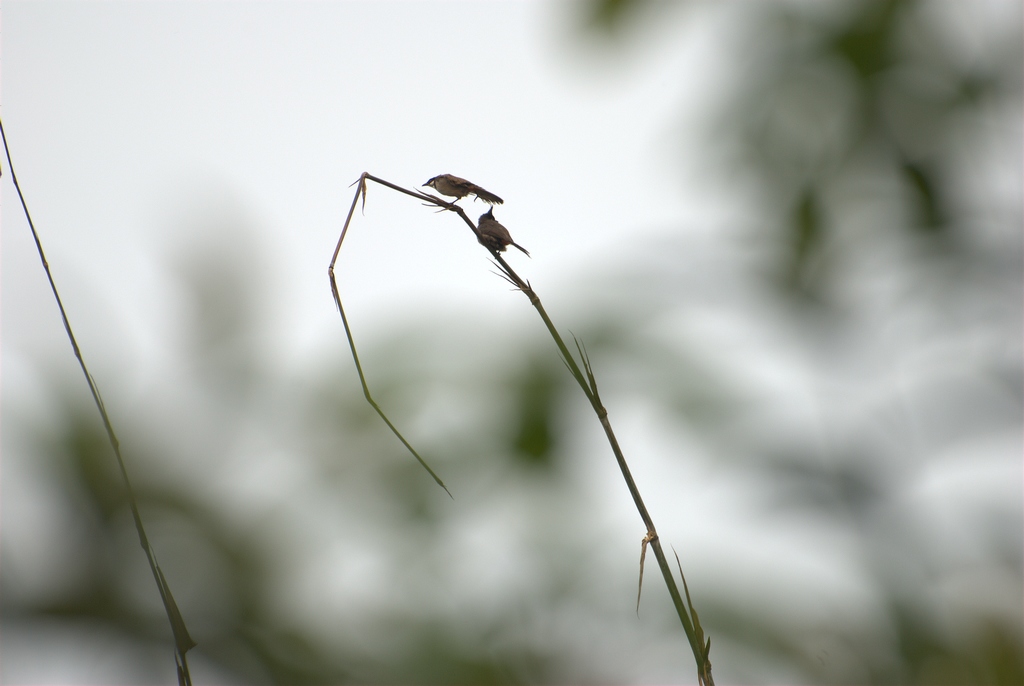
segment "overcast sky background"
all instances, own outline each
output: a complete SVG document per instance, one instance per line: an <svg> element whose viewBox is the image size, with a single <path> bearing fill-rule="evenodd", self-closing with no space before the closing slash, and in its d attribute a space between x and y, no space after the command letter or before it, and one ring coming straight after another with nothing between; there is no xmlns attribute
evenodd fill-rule
<svg viewBox="0 0 1024 686"><path fill-rule="evenodd" d="M506 199L494 213L533 258L512 252L507 261L539 291L557 324L572 330L576 308L596 307L581 285L637 261L667 236L704 247L683 270L696 280L736 245L720 228L750 212L743 197L701 179L699 125L729 87L730 43L743 8L679 10L673 21L650 22L614 56L580 38L572 5L535 2L231 2L81 3L4 1L0 21L3 122L19 180L83 351L110 409L129 407L175 377L182 303L174 285L184 262L206 252L243 269L273 328L265 341L280 374L308 375L344 351L343 331L328 286L327 267L360 174L365 171L411 189L442 172L464 176ZM371 183L365 213L357 215L338 262L340 289L357 339L367 340L425 312L464 313L495 335L541 326L525 299L492 273L486 254L461 222ZM697 466L662 463L657 456L679 450L650 428L657 420L624 400L621 429L640 457L642 482L661 513L675 513L674 483L701 483L702 491L688 506L716 511L700 529L667 516L665 530L734 570L756 559L786 559L788 567L760 577L831 589L842 607L869 607L872 599L846 564L846 541L825 541L812 522L769 539L743 507L744 487L724 486ZM54 378L71 387L82 382L4 164L2 187L2 366L5 418L46 415ZM754 386L789 398L779 425L795 427L816 411L801 364L776 352L793 342L778 331L758 338L710 308L699 313L707 355L728 357ZM1019 507L1020 465L1005 457L1020 444L1017 436L1003 436L971 493ZM25 657L4 667L5 682L68 682L78 674L107 675L80 655L42 666L27 650L44 644L35 636L22 642ZM47 516L32 501L30 484L22 495L5 491L4 536L25 551ZM610 537L625 542L623 567L632 585L640 533L635 514L621 496L606 512ZM691 667L674 645L619 672L621 680L662 680ZM982 40L1007 16L1020 23L1015 3L991 3L989 18L962 27L965 46ZM951 481L919 496L937 506L955 486ZM751 602L784 605L792 601L747 588ZM622 496L621 481L609 470L600 491ZM5 485L23 472L5 455ZM474 218L488 207L466 198L461 203ZM831 611L823 605L802 609L808 616ZM1007 196L1020 191L1003 177ZM649 590L660 583L648 569Z"/></svg>
<svg viewBox="0 0 1024 686"><path fill-rule="evenodd" d="M508 259L542 294L553 316L571 309L579 290L565 290L581 276L616 268L644 232L677 231L684 220L721 209L699 189L688 197L679 175L678 115L693 93L710 103L716 75L713 24L681 41L678 26L644 23L643 37L613 57L580 39L572 6L539 2L139 3L4 2L2 16L2 115L16 170L83 352L110 408L129 406L176 379L181 304L174 286L176 264L207 250L222 260L227 242L272 321L269 359L285 374L315 371L318 357L334 359L344 341L325 272L355 189L348 187L364 171L411 188L442 172L467 177L506 199L495 214L534 258L513 254ZM492 273L485 253L457 218L432 214L409 199L371 184L365 215L356 216L337 270L349 317L360 340L430 309L468 313L499 333L539 326L527 303ZM8 417L46 416L53 401L46 384L58 378L77 394L80 378L5 167L3 190L3 379ZM118 661L116 642L102 642L103 665L79 636L21 631L5 635L5 682L139 679L130 650ZM26 484L3 502L8 569L30 589L58 566L61 528L17 460L7 455L5 481ZM635 516L624 502L608 518L626 517L630 575L634 573ZM487 206L467 200L462 203L474 219ZM684 653L659 669L675 670Z"/></svg>
<svg viewBox="0 0 1024 686"><path fill-rule="evenodd" d="M536 257L521 266L536 285L550 288L628 245L633 236L700 209L683 195L673 168L676 150L663 151L680 101L691 88L706 94L715 63L699 55L701 41L678 41L626 51L627 65L599 59L577 39L567 6L532 3L189 3L13 3L4 11L4 118L21 182L55 265L81 279L82 307L109 307L107 326L131 327L122 334L145 342L117 352L120 365L131 349L153 349L163 291L159 263L181 250L198 249L209 236L180 235L180 227L207 209L237 214L261 229L256 245L275 259L253 267L252 280L263 285L276 315L282 317L282 353L300 355L337 327L326 284L326 268L353 193L349 186L364 170L410 188L439 173L452 172L478 182L507 199L495 214ZM515 298L494 298L503 283L488 274L485 255L452 217L428 217L415 202L371 186L367 218L354 226L342 256L342 279L360 286L348 305L363 328L401 309L448 303L522 309ZM20 296L6 305L8 345L35 345L33 314L45 305L28 294L44 292L33 263L12 253L28 242L23 232L6 231L5 280ZM473 217L487 206L469 203ZM5 218L18 209L7 201Z"/></svg>

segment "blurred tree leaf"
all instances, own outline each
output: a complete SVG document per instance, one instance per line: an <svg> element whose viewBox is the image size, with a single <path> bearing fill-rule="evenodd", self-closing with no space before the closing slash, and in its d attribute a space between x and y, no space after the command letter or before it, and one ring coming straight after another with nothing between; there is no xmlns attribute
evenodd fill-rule
<svg viewBox="0 0 1024 686"><path fill-rule="evenodd" d="M832 33L825 32L823 55L836 55L844 62L852 66L863 88L871 88L874 77L891 67L896 61L894 51L899 14L903 7L911 4L903 0L885 0L881 2L862 3L848 21L840 23Z"/></svg>
<svg viewBox="0 0 1024 686"><path fill-rule="evenodd" d="M788 276L789 281L796 289L805 288L809 279L810 264L815 255L821 248L823 241L822 233L824 229L820 209L813 189L807 188L801 194L796 210L796 215L793 225L794 234L793 261Z"/></svg>
<svg viewBox="0 0 1024 686"><path fill-rule="evenodd" d="M514 397L517 405L515 409L516 417L514 443L515 453L522 461L539 466L550 466L556 446L555 412L558 405L557 397L563 372L544 365L535 360L514 382Z"/></svg>
<svg viewBox="0 0 1024 686"><path fill-rule="evenodd" d="M943 229L946 223L945 217L939 204L940 198L933 175L924 165L905 161L902 168L913 192L919 209L919 220L915 225L926 231L937 232Z"/></svg>
<svg viewBox="0 0 1024 686"><path fill-rule="evenodd" d="M644 11L653 4L654 0L597 0L586 3L586 24L591 28L610 34L621 32L625 24L629 23L634 17Z"/></svg>

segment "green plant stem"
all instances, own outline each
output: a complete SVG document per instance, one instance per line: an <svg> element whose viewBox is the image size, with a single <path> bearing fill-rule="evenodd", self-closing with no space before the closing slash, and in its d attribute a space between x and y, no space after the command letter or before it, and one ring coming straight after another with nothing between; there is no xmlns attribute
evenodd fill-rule
<svg viewBox="0 0 1024 686"><path fill-rule="evenodd" d="M343 241L351 222L356 207L361 196L365 207L366 187L366 179L373 180L393 189L418 198L436 202L436 198L423 194L412 192L365 173L357 181L358 187L349 210L328 270L331 291L343 323L347 339L364 395L367 401L393 433L441 488L452 498L454 497L441 479L396 427L373 398L360 361L352 332L342 304L334 269Z"/></svg>
<svg viewBox="0 0 1024 686"><path fill-rule="evenodd" d="M667 559L663 551L652 519L641 496L613 430L606 409L601 402L595 377L584 348L576 341L577 348L584 366L582 370L557 330L532 287L515 272L497 251L487 248L502 272L501 276L526 295L539 314L555 343L568 369L586 395L598 417L635 505L647 529L644 545L650 544L693 652L697 666L699 683L703 686L714 686L709 657L710 639L705 644L703 631L687 590L685 604L680 593ZM349 326L343 310L334 275L335 263L358 201L362 196L365 206L366 182L370 180L402 193L458 214L476 236L477 228L461 207L430 195L406 189L363 172L357 182L359 186L354 197L328 270L333 294L343 322L366 399L403 443L440 484L439 479L407 442L372 399L360 365Z"/></svg>
<svg viewBox="0 0 1024 686"><path fill-rule="evenodd" d="M343 322L347 338L363 391L365 399L377 413L389 428L436 482L440 486L453 498L452 494L440 478L405 438L372 397L358 355L349 324L340 299L332 266L329 271L332 291Z"/></svg>
<svg viewBox="0 0 1024 686"><path fill-rule="evenodd" d="M714 684L707 654L708 650L702 639L702 632L696 631L679 591L670 566L662 548L655 526L629 468L610 423L607 410L601 402L596 383L588 361L584 356L584 364L588 372L586 378L547 313L538 297L529 284L520 278L497 252L492 255L499 262L506 274L528 298L537 311L553 339L570 371L591 403L604 430L625 482L648 533L647 539L651 546L698 665L698 673L701 683L710 686Z"/></svg>
<svg viewBox="0 0 1024 686"><path fill-rule="evenodd" d="M127 470L113 426L101 397L98 387L85 362L54 280L37 231L35 227L15 173L3 125L0 120L0 131L10 174L36 245L37 251L59 310L65 330L102 420L110 444L116 458L137 533L158 588L172 631L175 642L175 658L179 684L191 686L191 679L186 658L186 652L196 645L195 641L191 638L145 532L137 502L128 475Z"/></svg>

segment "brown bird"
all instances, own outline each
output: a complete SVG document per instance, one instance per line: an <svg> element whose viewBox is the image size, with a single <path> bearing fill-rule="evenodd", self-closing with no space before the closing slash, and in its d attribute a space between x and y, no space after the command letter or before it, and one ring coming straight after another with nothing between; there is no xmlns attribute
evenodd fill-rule
<svg viewBox="0 0 1024 686"><path fill-rule="evenodd" d="M527 250L513 241L507 229L494 218L492 208L486 213L480 216L477 229L478 241L487 248L497 252L505 252L507 245L512 245L529 256L530 254Z"/></svg>
<svg viewBox="0 0 1024 686"><path fill-rule="evenodd" d="M459 177L449 174L443 174L432 178L422 185L434 188L439 193L446 196L454 197L458 200L470 194L474 195L483 202L490 204L502 204L504 200L475 184Z"/></svg>

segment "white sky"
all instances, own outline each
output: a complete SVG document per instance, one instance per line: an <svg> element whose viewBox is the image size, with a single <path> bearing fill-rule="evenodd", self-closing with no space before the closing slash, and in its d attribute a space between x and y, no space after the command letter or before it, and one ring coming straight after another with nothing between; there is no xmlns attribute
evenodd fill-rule
<svg viewBox="0 0 1024 686"><path fill-rule="evenodd" d="M566 5L532 2L42 3L5 1L2 7L2 116L18 176L83 352L110 406L127 413L132 401L172 373L181 311L172 270L183 256L238 242L234 268L246 268L275 321L273 358L285 368L309 368L311 355L337 354L345 342L325 272L354 190L348 187L364 170L410 188L446 171L469 178L506 199L495 214L534 258L513 254L508 260L538 288L559 325L570 326L558 304L577 277L617 263L640 231L677 230L684 212L694 217L674 166L681 152L670 139L688 89L705 91L714 71L701 61L709 37L680 42L679 31L647 30L644 41L610 58L579 42ZM435 215L411 200L371 184L365 216L356 216L338 266L347 311L361 340L429 307L450 307L493 321L516 317L509 330L540 325L526 300L493 275L485 254L456 216ZM4 393L21 416L48 403L42 388L55 380L85 393L9 177L2 184L2 289ZM82 636L37 636L19 631L5 654L23 656L5 672L8 679L79 680L88 677L91 648L80 648ZM64 540L40 499L11 497L5 505L8 539L15 542ZM132 673L128 658L101 669L99 680ZM487 206L466 200L462 203L473 218ZM8 458L6 478L19 479L19 466ZM55 560L37 549L36 570ZM635 514L627 512L632 547Z"/></svg>
<svg viewBox="0 0 1024 686"><path fill-rule="evenodd" d="M328 285L326 269L361 171L411 188L445 171L473 180L506 200L494 213L534 258L512 253L508 261L539 290L556 322L567 328L565 303L577 278L622 262L640 233L713 231L720 217L742 212L683 176L679 161L692 152L676 127L712 107L724 59L716 21L669 23L611 59L577 41L566 5L535 2L137 2L6 2L0 20L0 109L16 169L77 335L110 406L117 393L108 379L144 380L159 373L178 333L167 328L179 320L171 268L181 257L228 241L241 243L236 258L273 314L276 356L286 368L345 344ZM371 184L365 216L357 215L338 264L342 293L358 338L431 307L450 306L493 320L512 318L540 326L525 299L492 274L486 255L457 217L433 214L410 199ZM30 407L41 370L81 382L9 178L2 185L2 326L4 391ZM752 541L750 523L718 522L738 535L705 542L751 557L779 558L774 541ZM750 515L739 500L755 488L713 485L700 497L740 520ZM755 377L757 339L738 326L721 334L733 344L721 353L745 360ZM657 477L672 466L654 460L644 478L666 510L673 501L670 485L695 475ZM641 453L669 454L644 427L643 409L622 417ZM833 583L812 557L828 545L816 540L810 556L788 558L806 577ZM778 357L759 371L799 384ZM461 203L473 218L487 207L467 199ZM255 231L252 235L217 231L233 223ZM841 553L828 561L841 570Z"/></svg>
<svg viewBox="0 0 1024 686"><path fill-rule="evenodd" d="M586 62L594 54L576 41L564 7L533 3L5 3L3 15L3 115L20 181L84 345L111 346L91 338L89 318L136 340L136 348L158 348L166 296L163 268L182 250L201 250L206 239L182 228L203 223L203 214L235 216L260 230L253 240L268 259L251 267L254 283L263 284L284 332L282 354L301 354L339 324L327 290L326 268L353 192L349 186L363 170L410 188L439 173L452 172L475 181L507 199L495 214L535 257L511 260L545 294L568 276L623 248L639 230L677 222L685 202L667 145L682 90L680 73L695 46L672 50L669 43L623 51L628 66ZM365 219L360 217L346 240L339 269L347 308L364 331L372 318L439 303L522 309L522 299L501 296L504 284L490 274L486 256L455 216L435 216L408 198L372 186ZM4 185L4 273L5 301L5 346L31 348L52 339L53 317L34 320L48 298L10 186ZM467 200L471 217L487 207ZM689 70L707 79L707 68Z"/></svg>

